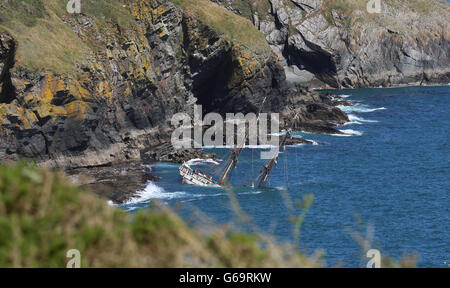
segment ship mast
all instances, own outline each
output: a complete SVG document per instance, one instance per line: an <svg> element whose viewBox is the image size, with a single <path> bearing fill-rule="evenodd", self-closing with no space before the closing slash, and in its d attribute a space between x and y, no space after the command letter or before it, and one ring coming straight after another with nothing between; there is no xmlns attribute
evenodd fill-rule
<svg viewBox="0 0 450 288"><path fill-rule="evenodd" d="M225 169L219 181L219 185L224 185L227 180L229 175L233 168L235 168L236 164L237 164L238 158L242 150L242 147L238 147L235 151L232 151L231 156L229 160L228 164Z"/></svg>
<svg viewBox="0 0 450 288"><path fill-rule="evenodd" d="M264 182L267 181L268 177L270 173L273 168L273 165L276 164L277 160L279 156L279 150L276 154L269 162L265 167L264 165L264 169L260 176L258 183L257 188L261 188ZM279 145L280 147L284 147L286 143L286 142L291 136L290 132L295 123L295 121L298 117L298 113L297 112L293 119L294 120L289 129L287 130L285 135Z"/></svg>
<svg viewBox="0 0 450 288"><path fill-rule="evenodd" d="M219 181L219 185L223 186L226 182L228 179L229 175L234 168L235 168L238 161L238 158L244 147L249 135L247 134L245 139L241 145L235 150L231 152L231 155L228 163ZM260 115L267 98L267 95L263 100L259 110L258 112L258 116L256 120L256 124L257 122L258 124Z"/></svg>
<svg viewBox="0 0 450 288"><path fill-rule="evenodd" d="M268 166L264 166L264 170L261 175L258 182L257 188L261 188L262 184L267 180L270 173L273 168L274 163L275 165L279 155L279 151L269 162L267 165ZM285 144L288 138L290 138L290 131L287 131L280 144L280 147L283 147Z"/></svg>

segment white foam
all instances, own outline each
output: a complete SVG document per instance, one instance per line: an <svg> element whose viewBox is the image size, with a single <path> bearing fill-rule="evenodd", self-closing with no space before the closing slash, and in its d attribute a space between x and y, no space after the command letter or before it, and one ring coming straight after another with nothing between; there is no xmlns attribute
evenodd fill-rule
<svg viewBox="0 0 450 288"><path fill-rule="evenodd" d="M191 196L193 198L197 198L212 197L216 197L226 195L226 193L217 193L213 194L192 194L188 195Z"/></svg>
<svg viewBox="0 0 450 288"><path fill-rule="evenodd" d="M339 97L344 98L348 98L352 96L353 95L349 95L343 94L345 95L338 95Z"/></svg>
<svg viewBox="0 0 450 288"><path fill-rule="evenodd" d="M321 145L317 142L313 140L309 139L304 139L307 141L313 142L312 143L312 145L314 146L318 146ZM297 144L297 146L302 146L307 144Z"/></svg>
<svg viewBox="0 0 450 288"><path fill-rule="evenodd" d="M385 110L387 110L387 108L383 107L380 108L366 109L360 112L363 113L368 113L376 111Z"/></svg>
<svg viewBox="0 0 450 288"><path fill-rule="evenodd" d="M136 204L141 203L145 203L153 199L170 200L187 196L185 192L166 192L163 188L158 186L150 180L144 190L136 192L136 196L131 198L127 201L123 203L123 205Z"/></svg>
<svg viewBox="0 0 450 288"><path fill-rule="evenodd" d="M347 125L351 125L353 124L360 125L364 123L376 123L379 121L375 120L368 120L361 117L359 117L353 114L349 114L348 117L351 122L345 123L344 126Z"/></svg>
<svg viewBox="0 0 450 288"><path fill-rule="evenodd" d="M382 110L386 110L388 109L384 107L378 108L370 108L364 105L358 104L357 104L353 106L346 106L340 105L336 107L340 109L344 112L347 113L368 113L377 111Z"/></svg>
<svg viewBox="0 0 450 288"><path fill-rule="evenodd" d="M267 135L269 136L282 136L286 135L286 131L284 130L280 131L282 132L276 133L271 133Z"/></svg>
<svg viewBox="0 0 450 288"><path fill-rule="evenodd" d="M217 165L221 164L213 159L207 158L209 159L203 159L195 158L197 159L192 159L185 163L192 166L203 164L209 164Z"/></svg>
<svg viewBox="0 0 450 288"><path fill-rule="evenodd" d="M358 131L350 129L347 129L343 130L338 130L345 134L331 134L334 136L346 137L355 136L362 136L363 134L363 132Z"/></svg>
<svg viewBox="0 0 450 288"><path fill-rule="evenodd" d="M343 125L343 126L352 125L362 125L363 123L359 121L358 122L359 118L351 114L348 115L350 122L348 122L344 124Z"/></svg>
<svg viewBox="0 0 450 288"><path fill-rule="evenodd" d="M375 123L379 121L374 120L368 120L361 117L356 116L356 115L351 114L349 115L348 116L351 121L357 121L371 123Z"/></svg>
<svg viewBox="0 0 450 288"><path fill-rule="evenodd" d="M255 191L253 192L248 192L238 193L238 195L257 195L262 193L262 191Z"/></svg>

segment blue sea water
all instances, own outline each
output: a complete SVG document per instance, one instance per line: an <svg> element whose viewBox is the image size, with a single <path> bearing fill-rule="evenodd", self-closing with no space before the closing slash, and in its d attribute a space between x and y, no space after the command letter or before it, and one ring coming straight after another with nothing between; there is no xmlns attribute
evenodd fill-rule
<svg viewBox="0 0 450 288"><path fill-rule="evenodd" d="M306 217L300 234L301 243L299 249L303 252L310 254L318 250L325 251L326 266L363 267L367 261L362 254L360 246L352 236L352 231L357 231L372 240L371 247L379 250L397 260L405 254L418 253L420 267L445 267L444 262L450 263L450 135L450 86L345 90L332 92L354 103L354 107L342 107L349 115L352 122L338 128L350 135L346 136L316 135L299 132L295 134L324 144L286 147L265 189L236 188L235 192L242 211L250 216L253 224L263 231L271 233L280 241L290 241L294 239L293 228L283 191L287 190L292 201L300 201L305 194L314 194L314 202ZM154 199L158 199L177 209L184 218L189 219L199 211L209 219L221 224L236 221L227 192L219 188L207 188L183 185L177 171L179 165L159 163L152 165L155 174L161 177L161 181L151 184L134 199L121 207L131 212L146 208ZM259 150L245 148L231 182L236 186L248 185L265 161L259 160ZM222 166L204 162L201 166L212 171ZM225 149L215 149L216 153L226 159L229 151Z"/></svg>

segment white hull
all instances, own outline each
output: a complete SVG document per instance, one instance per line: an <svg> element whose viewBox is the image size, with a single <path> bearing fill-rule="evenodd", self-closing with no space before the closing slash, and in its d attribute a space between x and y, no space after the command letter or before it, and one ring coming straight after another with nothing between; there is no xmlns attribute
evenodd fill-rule
<svg viewBox="0 0 450 288"><path fill-rule="evenodd" d="M215 180L210 176L204 173L198 171L194 171L190 166L184 163L179 169L179 173L183 178L183 183L186 184L192 185L207 186L220 187L216 180Z"/></svg>

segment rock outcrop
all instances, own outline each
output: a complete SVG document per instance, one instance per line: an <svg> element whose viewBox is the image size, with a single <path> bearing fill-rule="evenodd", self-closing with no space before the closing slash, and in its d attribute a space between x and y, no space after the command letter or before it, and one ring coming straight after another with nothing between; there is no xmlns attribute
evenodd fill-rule
<svg viewBox="0 0 450 288"><path fill-rule="evenodd" d="M296 83L306 83L311 86L342 88L390 86L404 84L417 84L448 83L450 79L449 20L449 5L445 0L433 1L414 0L410 1L382 1L381 14L371 14L367 12L367 1L307 0L266 0L262 1L248 0L211 0L230 10L252 20L255 26L266 35L267 41L283 61L289 81Z"/></svg>
<svg viewBox="0 0 450 288"><path fill-rule="evenodd" d="M285 111L290 101L303 92L287 85L283 67L270 49L254 49L242 44L238 39L233 39L207 25L194 14L184 10L167 0L116 0L107 3L121 4L111 10L120 16L121 21L91 12L71 15L53 10L53 6L45 6L45 2L37 1L31 6L19 7L5 17L11 19L14 13L30 13L30 20L24 24L56 42L46 43L25 39L19 34L0 32L0 159L32 158L52 167L88 167L140 159L141 151L160 146L168 141L172 130L170 119L175 113L182 112L192 113L194 104L202 104L205 112L257 112L266 97L262 111ZM325 124L346 122L346 116L338 113L339 109L330 107L320 99L314 99L312 92L305 92L306 100L294 109L304 109L305 120L316 120L331 110L331 114L339 115L340 119L331 118ZM56 54L46 62L52 69L45 67L35 67L39 59L33 58L32 46L50 45L49 51ZM66 38L80 46L78 50L72 51L61 42ZM45 31L61 31L61 41ZM313 109L305 108L317 100L320 105ZM78 55L74 61L61 64L57 61L71 60L72 55ZM58 72L59 66L71 68ZM5 22L8 30L15 30Z"/></svg>

